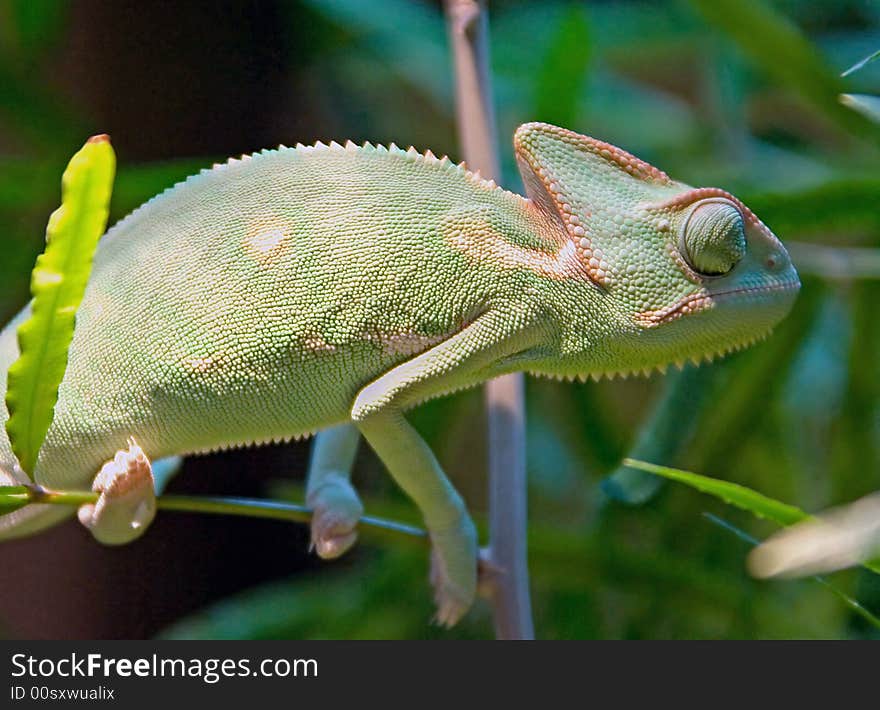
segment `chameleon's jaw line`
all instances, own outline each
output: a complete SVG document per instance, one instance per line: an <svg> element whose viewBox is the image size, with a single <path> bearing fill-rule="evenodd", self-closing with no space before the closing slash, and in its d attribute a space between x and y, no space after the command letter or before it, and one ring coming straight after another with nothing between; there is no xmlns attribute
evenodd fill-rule
<svg viewBox="0 0 880 710"><path fill-rule="evenodd" d="M734 288L716 292L699 292L685 297L672 306L663 310L641 313L637 317L641 325L651 328L659 326L681 317L695 313L712 307L715 303L728 297L764 293L776 293L797 292L801 286L800 281L796 278L779 283L758 286Z"/></svg>
<svg viewBox="0 0 880 710"><path fill-rule="evenodd" d="M561 374L535 371L532 374L557 380L571 382L575 381L584 382L590 380L597 382L604 380L627 379L635 377L649 377L655 374L665 375L671 366L675 366L680 372L689 363L695 366L713 362L717 359L748 348L753 345L766 339L772 332L772 326L750 338L716 350L700 355L695 355L665 363L639 368L615 370L594 370L572 374Z"/></svg>

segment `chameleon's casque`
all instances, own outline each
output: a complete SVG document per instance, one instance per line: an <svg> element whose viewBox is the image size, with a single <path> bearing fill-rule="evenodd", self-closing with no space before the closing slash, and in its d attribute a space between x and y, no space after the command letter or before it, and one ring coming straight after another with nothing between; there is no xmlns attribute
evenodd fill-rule
<svg viewBox="0 0 880 710"><path fill-rule="evenodd" d="M132 437L149 459L296 437L339 424L318 444L308 498L316 512L313 533L320 553L333 557L351 544L360 507L348 480L358 428L423 512L435 546L433 578L440 622L454 623L475 595L476 538L463 504L424 443L401 414L422 401L516 370L565 377L639 372L726 352L762 337L788 312L799 285L784 246L739 200L718 189L689 187L614 146L548 124L530 123L517 129L514 143L528 198L509 192L430 152L349 143L277 149L215 166L157 196L112 228L99 244L94 270L80 310L54 420L37 463L36 481L49 487L88 488L105 462L128 449ZM125 485L109 486L108 481L143 468L144 457L133 447L129 458L121 453L95 484L103 501L79 516L105 542L123 542L141 533L145 523L127 524L114 501ZM65 511L32 506L0 518L0 537L25 534L57 520ZM5 394L5 373L17 354L14 321L0 335L0 395ZM4 430L0 426L0 480L16 480L15 462Z"/></svg>

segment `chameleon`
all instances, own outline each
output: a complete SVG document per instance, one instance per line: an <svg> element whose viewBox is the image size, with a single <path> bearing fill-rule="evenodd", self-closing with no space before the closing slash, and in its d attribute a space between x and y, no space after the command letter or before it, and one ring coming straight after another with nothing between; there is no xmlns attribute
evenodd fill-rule
<svg viewBox="0 0 880 710"><path fill-rule="evenodd" d="M101 494L97 503L80 507L77 517L101 543L124 544L143 534L156 511L152 464L170 457L303 437L317 432L307 484L313 545L321 557L334 558L353 545L363 508L349 478L361 435L420 510L432 544L430 575L439 623L452 626L467 611L475 597L478 574L477 532L462 500L432 452L406 418L406 411L423 402L516 371L567 379L649 373L671 364L710 359L763 338L789 311L801 284L782 242L740 201L720 188L692 188L612 144L548 124L531 122L517 128L512 141L526 195L509 192L448 158L395 146L329 142L266 150L204 170L156 196L112 227L100 241L81 305L52 422L35 465L34 482L50 488L91 488ZM0 517L0 540L33 533L70 515L65 506L32 505ZM6 372L19 353L14 329L28 314L27 306L0 334L0 394L5 398ZM0 426L0 482L15 484L25 480Z"/></svg>

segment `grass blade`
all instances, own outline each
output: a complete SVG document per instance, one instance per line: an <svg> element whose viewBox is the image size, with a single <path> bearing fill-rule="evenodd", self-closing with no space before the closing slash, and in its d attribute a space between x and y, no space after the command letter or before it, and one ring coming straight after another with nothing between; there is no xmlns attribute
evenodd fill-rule
<svg viewBox="0 0 880 710"><path fill-rule="evenodd" d="M623 463L627 466L634 468L685 484L702 492L719 498L728 503L785 526L799 522L809 517L807 513L795 507L770 498L739 484L720 480L681 470L657 465L634 459L626 458Z"/></svg>
<svg viewBox="0 0 880 710"><path fill-rule="evenodd" d="M634 459L626 458L623 463L627 466L685 484L699 491L716 497L730 504L750 512L759 517L766 518L786 527L813 517L797 507L778 501L739 484L720 480L690 472L658 465ZM863 567L880 574L880 564L871 561L863 563Z"/></svg>
<svg viewBox="0 0 880 710"><path fill-rule="evenodd" d="M867 609L863 605L821 576L815 575L810 578L827 589L841 600L848 607L876 629L880 630L880 619ZM753 547L760 545L760 541L724 519L709 513L702 514L711 522L730 532Z"/></svg>
<svg viewBox="0 0 880 710"><path fill-rule="evenodd" d="M880 58L880 50L878 50L864 58L853 65L841 74L841 77L845 77L861 69L871 62Z"/></svg>
<svg viewBox="0 0 880 710"><path fill-rule="evenodd" d="M6 427L12 447L22 469L32 476L39 451L53 418L58 389L67 366L67 352L73 336L75 314L84 293L97 243L106 226L115 167L115 157L108 136L93 136L73 157L62 177L62 205L51 215L47 229L45 252L38 257L31 278L31 316L17 329L20 357L9 367L6 403L10 414Z"/></svg>

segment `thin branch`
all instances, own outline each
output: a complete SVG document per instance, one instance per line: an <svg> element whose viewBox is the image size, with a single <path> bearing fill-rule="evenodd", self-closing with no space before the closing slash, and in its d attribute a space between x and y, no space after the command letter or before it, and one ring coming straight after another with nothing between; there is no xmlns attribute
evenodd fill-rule
<svg viewBox="0 0 880 710"><path fill-rule="evenodd" d="M251 498L172 495L163 495L156 499L158 510L224 515L243 516L309 524L313 513L307 506L281 501ZM76 506L97 502L99 494L94 492L46 489L40 486L15 486L16 492L6 494L0 486L0 504L7 503L47 504ZM364 515L359 521L364 527L365 537L377 540L399 539L400 534L415 540L428 541L427 534L423 529L400 522Z"/></svg>
<svg viewBox="0 0 880 710"><path fill-rule="evenodd" d="M500 639L532 639L534 634L530 605L527 554L527 528L524 391L522 374L511 374L487 383L485 391L489 437L489 521L490 535L487 560L497 573L489 575L487 582L492 603L496 637ZM477 0L444 0L448 28L454 55L458 130L464 159L470 168L479 171L484 177L500 180L494 113L492 106L488 57L487 24L484 3Z"/></svg>

